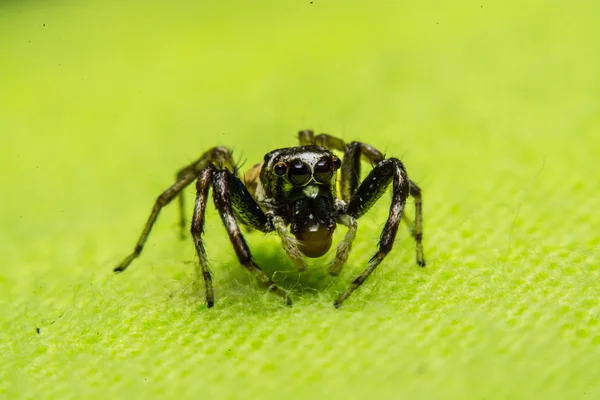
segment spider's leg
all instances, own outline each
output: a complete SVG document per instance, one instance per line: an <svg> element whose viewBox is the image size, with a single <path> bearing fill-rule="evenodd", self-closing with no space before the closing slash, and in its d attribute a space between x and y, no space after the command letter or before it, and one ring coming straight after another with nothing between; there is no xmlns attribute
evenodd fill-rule
<svg viewBox="0 0 600 400"><path fill-rule="evenodd" d="M297 133L300 145L317 145L333 150L344 151L346 146L345 142L341 139L331 135L323 133L319 134L315 136L313 130L302 130Z"/></svg>
<svg viewBox="0 0 600 400"><path fill-rule="evenodd" d="M335 300L334 306L338 307L365 281L391 250L403 212L404 206L410 190L410 185L408 177L403 165L399 159L391 158L382 161L374 168L357 189L350 201L346 211L348 215L357 219L364 215L383 194L386 190L390 183L392 183L392 200L387 221L380 236L379 248L377 252L371 259L365 271L353 281L347 290Z"/></svg>
<svg viewBox="0 0 600 400"><path fill-rule="evenodd" d="M377 165L384 159L384 155L378 150L367 143L354 141L347 144L341 139L331 135L323 133L316 135L310 130L303 130L298 133L300 144L315 144L332 150L343 151L343 156L341 170L340 185L341 197L344 202L349 202L359 186L361 173L361 161L368 162L372 165ZM329 267L329 273L332 275L338 275L347 259L354 239L356 235L357 224L355 219L349 216L344 216L343 220L338 220L337 222L348 227L348 231L342 241L338 246L336 253L336 257ZM417 246L417 252L419 252L419 243ZM420 217L420 208L418 215Z"/></svg>
<svg viewBox="0 0 600 400"><path fill-rule="evenodd" d="M361 167L361 158L374 164L380 163L384 158L383 154L373 147L365 143L354 141L345 146L341 169L340 188L343 201L348 202L352 199L358 188L360 183ZM346 214L347 223L340 222L349 228L344 238L338 246L335 259L331 264L329 268L329 273L334 276L339 274L343 266L346 261L354 239L356 235L357 224L356 219Z"/></svg>
<svg viewBox="0 0 600 400"><path fill-rule="evenodd" d="M358 187L360 182L361 168L361 160L376 165L384 159L384 155L378 150L367 143L354 141L347 144L341 139L331 135L323 133L316 135L310 130L301 130L298 134L300 144L304 145L311 144L315 144L326 148L330 150L335 150L344 152L342 161L340 182L341 196L344 201L348 202Z"/></svg>
<svg viewBox="0 0 600 400"><path fill-rule="evenodd" d="M354 240L356 236L357 226L358 228L357 220L348 214L342 214L336 217L336 222L349 228L344 237L337 247L335 257L328 269L329 274L333 276L339 275L343 266L347 260L350 251Z"/></svg>
<svg viewBox="0 0 600 400"><path fill-rule="evenodd" d="M197 191L191 227L191 232L196 250L199 257L199 262L200 270L197 270L197 282L199 279L199 275L202 275L205 283L205 294L207 306L210 309L214 304L214 292L212 282L212 277L209 269L207 257L202 238L204 227L205 214L209 190L212 183L212 176L214 168L211 164L199 173L200 175L196 183L196 187Z"/></svg>
<svg viewBox="0 0 600 400"><path fill-rule="evenodd" d="M411 179L410 182L410 188L409 193L415 200L415 219L413 223L405 214L402 215L402 219L405 223L414 239L416 244L416 260L418 265L425 266L426 264L423 251L422 242L423 231L422 224L422 197L420 189Z"/></svg>
<svg viewBox="0 0 600 400"><path fill-rule="evenodd" d="M161 209L174 199L175 196L196 179L198 173L191 171L188 173L183 175L172 185L162 193L159 196L155 202L150 215L132 253L123 260L114 270L114 272L121 272L125 270L135 258L139 256L151 230L158 216Z"/></svg>
<svg viewBox="0 0 600 400"><path fill-rule="evenodd" d="M359 186L361 171L361 158L374 164L381 162L384 158L383 154L373 147L365 143L353 141L346 145L343 150L344 152L341 168L340 187L341 195L344 202L349 202ZM344 238L337 247L336 256L334 260L329 267L329 273L334 276L338 275L347 259L352 246L353 241L356 235L357 224L356 219L348 215L344 215L344 221L340 221L341 224L347 226L348 230ZM316 136L319 139L324 134Z"/></svg>
<svg viewBox="0 0 600 400"><path fill-rule="evenodd" d="M410 195L414 198L415 202L415 218L414 225L412 229L412 234L415 240L416 246L416 256L417 264L421 266L426 266L422 244L423 229L422 222L422 197L420 188L411 180L408 181L410 185L409 190Z"/></svg>
<svg viewBox="0 0 600 400"><path fill-rule="evenodd" d="M275 228L250 195L239 179L231 172L227 170L215 170L212 177L213 181L213 194L215 205L220 215L240 263L253 273L260 282L267 286L269 290L284 299L287 306L292 304L287 292L277 286L260 268L254 261L249 248L241 232L238 220L264 232L270 231Z"/></svg>
<svg viewBox="0 0 600 400"><path fill-rule="evenodd" d="M343 201L349 202L359 186L361 173L361 160L370 162L373 166L379 163L385 158L383 154L372 146L362 142L352 141L345 148L341 167L340 188Z"/></svg>
<svg viewBox="0 0 600 400"><path fill-rule="evenodd" d="M196 175L210 164L212 164L229 169L234 172L235 166L231 150L222 146L218 146L210 149L204 153L195 161L179 170L176 175L178 180L190 173L195 172ZM182 190L179 195L179 208L180 230L180 237L185 240L186 234L185 203L184 198L184 193Z"/></svg>

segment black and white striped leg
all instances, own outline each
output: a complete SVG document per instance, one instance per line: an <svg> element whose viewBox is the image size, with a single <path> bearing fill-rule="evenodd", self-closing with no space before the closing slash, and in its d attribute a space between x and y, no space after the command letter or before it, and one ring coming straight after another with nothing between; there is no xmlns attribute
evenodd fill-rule
<svg viewBox="0 0 600 400"><path fill-rule="evenodd" d="M345 147L342 161L340 183L341 194L344 201L349 201L356 191L360 183L361 169L361 161L368 161L374 166L381 162L384 158L383 154L373 147L365 143L355 141L350 143Z"/></svg>
<svg viewBox="0 0 600 400"><path fill-rule="evenodd" d="M334 306L339 307L370 275L382 261L392 248L410 189L409 180L403 165L399 159L391 158L382 161L374 168L356 190L348 205L347 214L356 219L365 214L385 192L390 183L392 183L392 200L387 221L380 236L379 248L377 252L371 259L365 271L353 281L346 291L334 301Z"/></svg>
<svg viewBox="0 0 600 400"><path fill-rule="evenodd" d="M197 191L191 227L191 233L199 260L199 268L196 269L196 282L198 283L201 275L205 283L205 294L207 307L210 308L214 305L214 292L212 282L212 276L210 272L206 253L202 236L204 228L205 215L209 191L212 181L214 167L211 165L202 170L196 184Z"/></svg>
<svg viewBox="0 0 600 400"><path fill-rule="evenodd" d="M194 171L196 175L210 164L214 164L222 168L226 168L231 171L235 171L235 164L232 155L232 151L226 147L218 146L210 149L204 153L195 161L179 170L176 175L178 180ZM182 190L179 195L179 211L180 237L185 240L186 237L186 227L185 206L184 193Z"/></svg>
<svg viewBox="0 0 600 400"><path fill-rule="evenodd" d="M344 152L341 169L340 186L342 200L348 203L347 213L354 223L378 200L393 180L393 191L389 217L380 238L379 250L370 261L367 268L335 302L334 306L339 307L350 294L363 283L391 249L401 219L406 220L409 226L416 245L416 260L418 265L425 266L425 262L422 245L423 228L422 223L422 198L420 188L408 178L402 163L396 159L384 160L384 155L378 150L372 146L362 142L351 142L346 144L343 140L327 134L314 135L312 130L303 130L298 133L300 144L304 145L315 144L330 149ZM338 247L336 258L329 267L330 274L337 276L347 258L355 233L356 225L338 222L349 227L348 232ZM403 214L406 199L409 194L415 199L415 220L412 224ZM375 166L362 184L360 183L361 169L361 161L369 162Z"/></svg>
<svg viewBox="0 0 600 400"><path fill-rule="evenodd" d="M361 161L368 161L374 164L380 163L384 158L383 154L373 147L365 143L359 142L351 142L345 147L341 170L341 179L340 184L343 199L347 201L346 197L350 198L356 191L360 181L361 167ZM409 179L409 192L415 201L415 218L414 223L409 223L411 233L415 240L416 252L416 261L419 266L426 266L422 244L423 229L422 220L422 197L420 188L413 181ZM407 220L407 218L403 216L403 219ZM317 138L322 136L318 134Z"/></svg>
<svg viewBox="0 0 600 400"><path fill-rule="evenodd" d="M212 289L212 280L208 267L202 239L204 216L209 187L213 186L213 195L215 206L219 213L240 263L253 273L260 282L267 286L269 290L284 299L286 305L291 305L291 300L286 292L273 283L271 279L258 267L252 258L251 253L238 224L238 219L243 223L263 232L268 232L274 229L271 222L252 198L239 179L231 171L219 169L210 164L202 173L197 185L198 192L192 226L192 233L200 261L201 272L206 284L207 305L211 308L214 304L214 295Z"/></svg>

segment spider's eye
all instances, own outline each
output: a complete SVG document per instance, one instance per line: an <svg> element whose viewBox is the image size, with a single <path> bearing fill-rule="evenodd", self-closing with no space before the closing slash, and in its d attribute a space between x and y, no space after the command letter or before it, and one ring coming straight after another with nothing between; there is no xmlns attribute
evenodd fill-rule
<svg viewBox="0 0 600 400"><path fill-rule="evenodd" d="M308 183L311 177L311 172L309 166L302 162L298 161L291 165L289 169L288 174L290 180L294 185L298 185L300 186Z"/></svg>
<svg viewBox="0 0 600 400"><path fill-rule="evenodd" d="M324 183L329 181L333 175L333 166L334 166L332 158L326 158L319 160L316 164L314 168L314 176L315 180L319 182Z"/></svg>
<svg viewBox="0 0 600 400"><path fill-rule="evenodd" d="M333 163L335 170L339 169L341 166L341 161L338 157L334 156L333 155L332 161L333 159Z"/></svg>
<svg viewBox="0 0 600 400"><path fill-rule="evenodd" d="M285 163L281 162L278 162L274 165L273 170L277 176L281 176L285 175L287 171L287 166Z"/></svg>

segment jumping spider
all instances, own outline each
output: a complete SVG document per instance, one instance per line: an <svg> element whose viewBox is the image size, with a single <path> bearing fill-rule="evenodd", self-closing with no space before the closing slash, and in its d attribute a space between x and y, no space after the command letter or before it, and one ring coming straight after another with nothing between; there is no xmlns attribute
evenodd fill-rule
<svg viewBox="0 0 600 400"><path fill-rule="evenodd" d="M310 130L299 131L300 146L278 149L265 154L263 162L255 165L242 178L238 177L231 151L224 147L215 147L207 151L199 159L177 172L177 181L158 197L133 252L115 268L114 272L122 272L139 256L161 209L179 195L181 235L185 235L185 222L183 189L196 180L197 193L191 227L191 232L199 259L199 273L204 278L208 308L214 306L214 292L202 235L209 190L212 185L214 202L240 262L274 293L283 298L287 306L292 303L286 291L278 287L255 263L240 228L240 224L265 233L275 231L281 239L283 248L300 271L306 268L304 257L322 257L330 248L337 223L349 228L337 247L336 254L327 271L332 275L338 275L346 261L357 231L357 219L365 214L392 183L392 199L387 220L380 236L379 249L370 260L367 267L335 301L334 306L339 307L371 274L392 248L400 221L407 218L402 214L409 194L415 199L415 220L411 230L416 243L416 258L418 266L425 266L422 244L422 202L420 189L408 176L402 162L395 158L384 159L384 155L370 145L360 142L346 143L341 139L325 134L314 135ZM366 178L360 183L361 160L375 165ZM341 198L337 197L336 181L337 169L341 169L340 188ZM341 160L330 151L340 151L344 154Z"/></svg>

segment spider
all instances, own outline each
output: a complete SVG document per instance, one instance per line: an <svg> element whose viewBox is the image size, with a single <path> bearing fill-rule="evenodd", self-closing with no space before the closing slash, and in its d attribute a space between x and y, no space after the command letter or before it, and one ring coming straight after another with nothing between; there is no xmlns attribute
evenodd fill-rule
<svg viewBox="0 0 600 400"><path fill-rule="evenodd" d="M422 244L422 199L420 189L408 176L402 162L396 158L385 159L382 153L366 143L354 141L349 143L328 134L315 135L310 129L298 132L300 146L277 149L266 154L262 162L251 167L247 173L240 178L229 148L216 146L204 153L201 157L178 172L176 182L159 195L134 249L113 271L122 272L139 256L161 209L179 195L181 236L185 238L185 219L183 189L195 181L197 193L191 226L191 233L199 259L198 275L202 276L205 283L206 304L210 309L214 304L214 291L203 239L205 214L208 200L209 188L213 187L213 199L240 263L271 291L282 298L287 306L293 304L288 293L276 285L255 262L239 225L266 233L275 231L280 238L284 250L300 271L306 268L305 257L317 258L323 256L332 247L332 235L338 223L348 229L337 247L335 257L327 269L330 275L337 276L346 262L357 232L357 220L371 208L391 184L392 188L392 199L387 220L381 233L377 251L368 263L367 267L333 303L337 309L366 280L391 250L401 219L407 220L403 213L407 197L412 196L415 201L415 224L408 223L416 244L416 260L418 265L425 266ZM361 161L368 161L374 166L365 179L360 183ZM337 197L336 179L341 168L340 189L341 198ZM338 158L332 151L343 151L343 159Z"/></svg>

